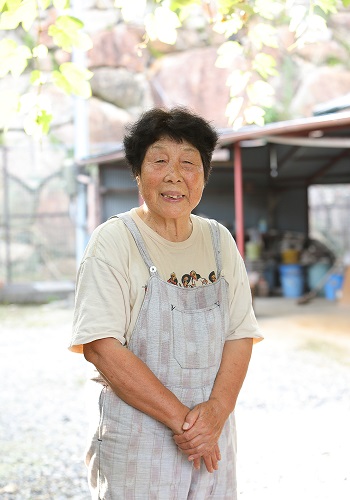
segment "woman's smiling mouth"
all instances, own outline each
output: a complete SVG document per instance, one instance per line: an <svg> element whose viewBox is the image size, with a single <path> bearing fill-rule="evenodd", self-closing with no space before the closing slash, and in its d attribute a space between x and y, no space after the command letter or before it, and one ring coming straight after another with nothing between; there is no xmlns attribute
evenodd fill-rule
<svg viewBox="0 0 350 500"><path fill-rule="evenodd" d="M178 200L184 198L184 195L178 194L180 195L176 195L161 193L161 196L166 199L171 199Z"/></svg>

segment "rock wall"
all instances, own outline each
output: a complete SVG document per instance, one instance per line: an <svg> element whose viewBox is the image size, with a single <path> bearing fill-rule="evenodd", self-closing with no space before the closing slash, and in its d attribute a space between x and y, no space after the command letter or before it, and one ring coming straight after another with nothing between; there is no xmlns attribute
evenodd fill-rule
<svg viewBox="0 0 350 500"><path fill-rule="evenodd" d="M237 58L232 59L231 69L216 68L217 48L223 41L222 36L214 33L203 24L200 17L190 19L179 32L177 43L173 47L159 42L150 42L145 46L143 42L143 31L139 25L127 25L123 23L111 0L85 1L85 10L82 15L86 28L93 40L93 48L87 53L85 65L95 73L91 81L93 96L86 104L89 127L89 141L92 152L122 140L126 124L133 121L143 111L155 105L162 106L185 105L200 113L218 127L228 127L228 120L225 113L229 95L229 89L226 84L230 70L239 67L243 63ZM350 12L344 11L330 18L328 32L319 42L289 51L292 38L285 26L279 30L279 50L269 51L277 58L280 75L273 82L276 92L274 106L274 119L286 119L303 116L310 116L315 105L346 94L350 92L350 72L348 34L350 27ZM52 87L44 90L52 99L55 118L52 130L52 137L70 148L74 145L72 100ZM54 62L61 63L67 59L67 55L58 49L53 55L53 62L47 61L47 70ZM11 132L7 140L11 142ZM1 85L6 85L6 79Z"/></svg>

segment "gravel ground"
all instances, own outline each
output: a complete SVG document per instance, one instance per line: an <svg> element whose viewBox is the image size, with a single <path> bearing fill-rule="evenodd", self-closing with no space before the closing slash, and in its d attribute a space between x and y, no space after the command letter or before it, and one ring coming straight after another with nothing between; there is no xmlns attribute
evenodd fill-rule
<svg viewBox="0 0 350 500"><path fill-rule="evenodd" d="M250 369L236 410L239 455L238 472L240 500L350 500L350 494L350 311L318 298L310 304L301 306L285 299L256 299L255 306L258 318L266 339L255 347ZM57 302L48 305L31 307L0 306L0 374L2 381L0 395L0 498L6 500L89 500L84 463L84 438L87 427L84 398L86 364L81 355L69 353L66 348L69 341L72 316L71 303Z"/></svg>

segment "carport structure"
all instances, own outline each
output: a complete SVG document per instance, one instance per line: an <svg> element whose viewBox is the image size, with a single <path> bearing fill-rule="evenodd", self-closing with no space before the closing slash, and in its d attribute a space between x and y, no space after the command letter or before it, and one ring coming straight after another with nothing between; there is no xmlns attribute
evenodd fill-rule
<svg viewBox="0 0 350 500"><path fill-rule="evenodd" d="M269 124L263 127L251 126L235 131L231 129L219 129L219 142L213 157L213 170L196 213L207 215L225 223L235 236L239 250L243 256L246 228L255 227L263 220L269 228L274 228L280 231L297 231L308 235L308 187L314 184L350 184L350 112L340 112L322 116L298 119ZM131 178L125 160L122 145L116 145L115 150L76 161L78 166L83 172L88 165L97 165L98 175L90 185L90 192L87 210L88 227L92 228L112 215L129 209L138 203L137 187Z"/></svg>
<svg viewBox="0 0 350 500"><path fill-rule="evenodd" d="M249 127L236 131L221 130L219 143L220 147L213 160L213 169L233 168L233 177L235 208L235 229L237 244L242 255L244 254L244 235L245 229L244 215L249 208L246 198L249 194L249 189L253 190L250 206L256 206L260 217L266 219L268 225L283 230L297 230L308 234L308 187L314 184L332 185L337 184L350 184L350 112L345 112L317 117L313 117L274 123L261 127ZM247 219L248 225L257 225L256 216L250 212ZM265 198L265 211L260 203L254 203L254 190L258 199ZM227 151L225 161L223 151ZM216 157L222 157L217 162ZM254 185L249 187L250 182Z"/></svg>

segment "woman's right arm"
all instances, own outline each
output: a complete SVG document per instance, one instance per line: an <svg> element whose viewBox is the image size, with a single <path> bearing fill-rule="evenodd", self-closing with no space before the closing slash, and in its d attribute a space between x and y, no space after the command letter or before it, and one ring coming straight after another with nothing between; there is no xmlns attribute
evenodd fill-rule
<svg viewBox="0 0 350 500"><path fill-rule="evenodd" d="M93 364L106 380L117 396L130 405L164 424L177 434L182 433L182 426L189 409L179 401L173 393L165 387L147 366L134 354L129 350L121 345L119 341L113 338L106 338L93 341L83 346L84 355L87 360Z"/></svg>
<svg viewBox="0 0 350 500"><path fill-rule="evenodd" d="M172 430L173 434L183 434L182 426L190 409L181 403L175 395L165 387L147 366L134 354L129 350L121 345L119 341L113 338L105 338L85 344L83 350L86 360L92 363L103 376L117 396L121 398L123 401L162 423ZM208 472L212 472L218 468L219 450L217 449L203 457ZM196 469L200 468L200 458L196 458L193 462Z"/></svg>

